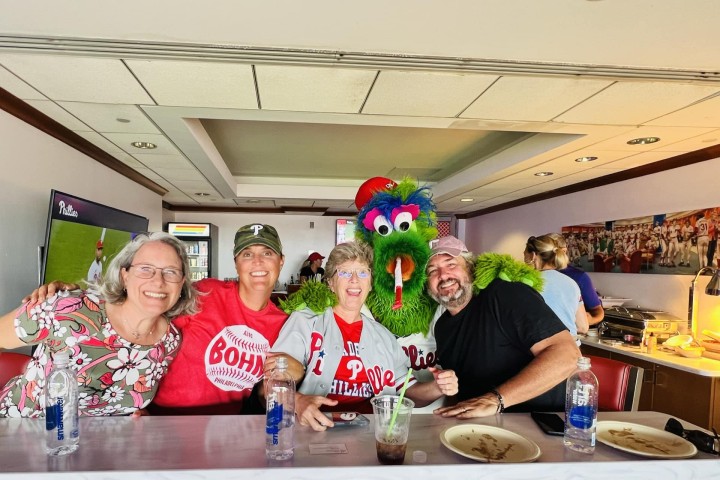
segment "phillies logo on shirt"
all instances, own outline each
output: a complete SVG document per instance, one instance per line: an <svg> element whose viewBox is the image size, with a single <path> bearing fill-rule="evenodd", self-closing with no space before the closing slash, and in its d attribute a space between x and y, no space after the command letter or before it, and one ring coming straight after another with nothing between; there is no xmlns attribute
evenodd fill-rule
<svg viewBox="0 0 720 480"><path fill-rule="evenodd" d="M432 351L426 352L421 348L416 345L413 344L405 346L401 346L408 357L413 370L424 370L437 364L436 352Z"/></svg>
<svg viewBox="0 0 720 480"><path fill-rule="evenodd" d="M318 354L312 365L309 365L309 369L314 374L318 376L322 375L322 370L324 366L325 359L324 358L326 353L322 348L324 339L321 333L314 331L311 336L309 358L313 359L315 353L318 352Z"/></svg>
<svg viewBox="0 0 720 480"><path fill-rule="evenodd" d="M371 367L366 367L366 373L370 384L375 394L379 394L385 386L393 387L395 384L394 372L391 370L385 370L382 366L376 365Z"/></svg>
<svg viewBox="0 0 720 480"><path fill-rule="evenodd" d="M224 328L210 343L205 353L205 366L208 380L222 390L227 391L240 391L252 388L262 377L265 357L270 345L266 338L258 332L244 325L235 325Z"/></svg>

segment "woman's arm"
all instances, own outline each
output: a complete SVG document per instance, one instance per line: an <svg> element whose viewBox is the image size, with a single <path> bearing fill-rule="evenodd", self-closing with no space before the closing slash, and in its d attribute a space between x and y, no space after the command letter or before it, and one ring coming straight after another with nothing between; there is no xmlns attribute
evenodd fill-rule
<svg viewBox="0 0 720 480"><path fill-rule="evenodd" d="M577 328L577 332L581 334L587 333L589 329L589 325L588 316L584 307L584 305L581 301L578 306L575 316L575 324Z"/></svg>
<svg viewBox="0 0 720 480"><path fill-rule="evenodd" d="M435 379L431 382L417 382L408 388L406 393L408 398L414 401L417 407L422 407L427 405L444 395L447 396L452 396L458 393L458 380L454 370L441 370L435 367L431 367L428 369L433 375Z"/></svg>
<svg viewBox="0 0 720 480"><path fill-rule="evenodd" d="M15 331L14 321L16 317L17 310L14 310L0 317L0 348L7 349L14 349L27 345L19 339Z"/></svg>

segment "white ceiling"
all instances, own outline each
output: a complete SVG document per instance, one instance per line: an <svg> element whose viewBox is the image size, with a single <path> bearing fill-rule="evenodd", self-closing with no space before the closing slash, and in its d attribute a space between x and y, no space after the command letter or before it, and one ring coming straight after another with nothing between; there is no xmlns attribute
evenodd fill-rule
<svg viewBox="0 0 720 480"><path fill-rule="evenodd" d="M664 0L457 1L453 2L371 1L343 8L331 1L242 3L220 0L199 8L187 1L125 2L109 9L103 2L26 0L0 15L0 86L169 191L162 199L177 208L185 206L310 209L320 212L349 212L359 183L370 177L409 175L431 185L440 213L468 213L661 160L720 143L720 6L713 0L682 2ZM662 138L657 144L630 146L626 141L647 135ZM155 150L140 150L131 146L132 141L154 142ZM591 163L574 162L581 156L599 157ZM553 176L537 177L539 171L552 171Z"/></svg>

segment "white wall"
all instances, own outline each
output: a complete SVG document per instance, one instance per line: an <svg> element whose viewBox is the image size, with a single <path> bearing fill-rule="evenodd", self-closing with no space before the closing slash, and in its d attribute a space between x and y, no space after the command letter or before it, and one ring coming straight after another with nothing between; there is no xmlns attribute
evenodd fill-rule
<svg viewBox="0 0 720 480"><path fill-rule="evenodd" d="M511 254L520 260L528 236L558 231L564 226L710 207L720 206L720 192L717 181L720 170L720 158L696 164L523 206L470 219L465 222L465 240L471 250L476 252L493 251ZM688 288L694 276L684 275L589 273L597 289L604 295L629 298L642 307L661 309L686 320L688 307ZM720 297L709 297L703 294L700 300L699 312L700 328L720 329ZM698 283L703 289L710 277L701 277Z"/></svg>
<svg viewBox="0 0 720 480"><path fill-rule="evenodd" d="M43 245L45 234L51 188L149 218L151 230L159 230L162 226L161 197L70 147L10 115L0 109L0 163L2 170L0 177L0 273L0 313L5 313L18 306L20 299L37 286L38 268L38 246Z"/></svg>
<svg viewBox="0 0 720 480"><path fill-rule="evenodd" d="M296 278L302 263L307 257L310 251L317 251L326 258L335 245L335 222L338 217L327 217L303 215L277 214L208 213L198 212L175 212L173 221L180 222L207 222L217 225L219 230L219 278L237 277L232 254L235 234L239 227L253 223L263 223L271 225L276 228L283 244L283 252L285 256L285 264L281 272L279 281L281 285L289 283L291 274ZM310 228L310 222L314 222L314 228Z"/></svg>

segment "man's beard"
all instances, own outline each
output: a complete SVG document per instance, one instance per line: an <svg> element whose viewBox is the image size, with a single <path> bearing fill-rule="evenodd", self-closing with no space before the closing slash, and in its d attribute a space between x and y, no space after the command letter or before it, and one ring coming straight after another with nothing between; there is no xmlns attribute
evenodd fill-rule
<svg viewBox="0 0 720 480"><path fill-rule="evenodd" d="M459 287L452 295L439 295L429 291L430 296L443 307L452 309L464 307L469 301L472 295L472 284L468 281L459 281Z"/></svg>

